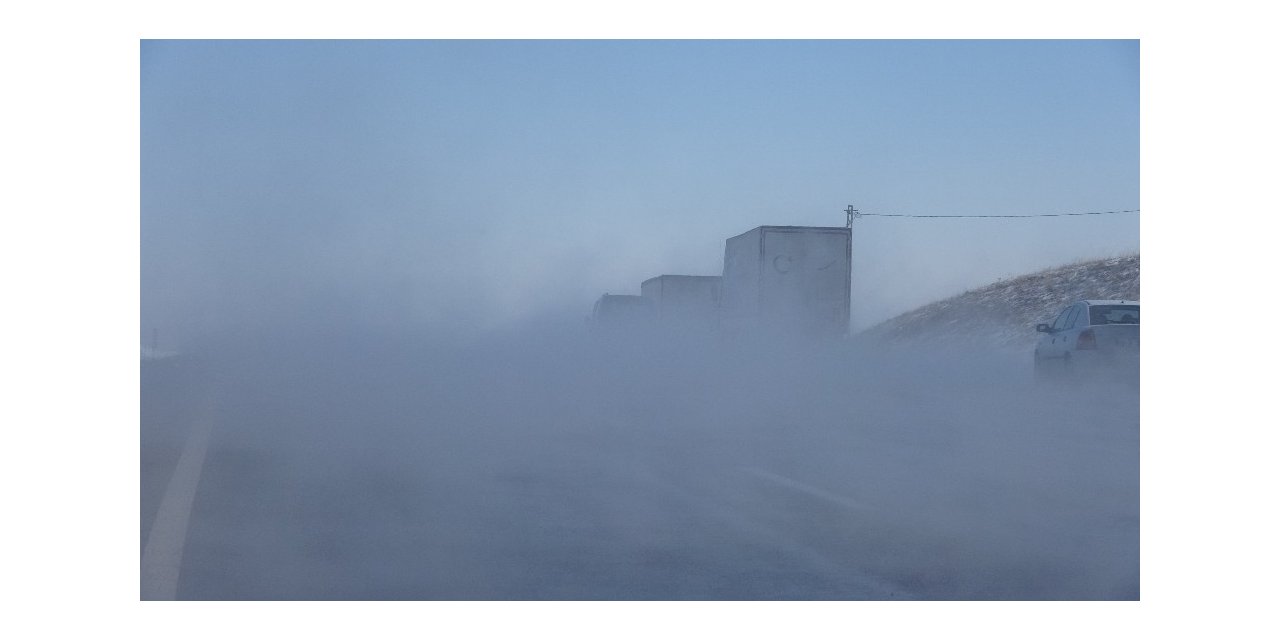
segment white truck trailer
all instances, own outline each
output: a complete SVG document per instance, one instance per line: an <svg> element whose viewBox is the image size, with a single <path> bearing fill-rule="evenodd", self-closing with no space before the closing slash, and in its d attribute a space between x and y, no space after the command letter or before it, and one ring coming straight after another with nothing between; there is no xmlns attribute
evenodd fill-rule
<svg viewBox="0 0 1280 640"><path fill-rule="evenodd" d="M591 319L594 326L603 330L624 329L644 329L652 326L654 319L654 310L652 302L640 296L632 295L604 294L598 299L593 308Z"/></svg>
<svg viewBox="0 0 1280 640"><path fill-rule="evenodd" d="M848 329L850 309L851 229L841 227L761 226L726 240L720 304L720 328L730 334L760 331L779 332L798 337L832 337L845 335Z"/></svg>
<svg viewBox="0 0 1280 640"><path fill-rule="evenodd" d="M661 275L644 281L641 285L641 296L652 301L659 325L663 329L681 332L709 332L716 328L719 303L721 276Z"/></svg>

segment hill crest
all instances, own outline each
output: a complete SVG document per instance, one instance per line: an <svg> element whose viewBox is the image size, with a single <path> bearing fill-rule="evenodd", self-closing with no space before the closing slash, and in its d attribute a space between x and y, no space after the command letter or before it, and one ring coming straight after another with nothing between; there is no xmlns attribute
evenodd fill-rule
<svg viewBox="0 0 1280 640"><path fill-rule="evenodd" d="M1048 322L1067 304L1081 299L1139 299L1140 255L1126 256L1078 262L996 282L910 311L865 330L860 336L880 341L919 343L945 342L952 345L991 347L1014 350L1030 349L1037 340L1035 323Z"/></svg>

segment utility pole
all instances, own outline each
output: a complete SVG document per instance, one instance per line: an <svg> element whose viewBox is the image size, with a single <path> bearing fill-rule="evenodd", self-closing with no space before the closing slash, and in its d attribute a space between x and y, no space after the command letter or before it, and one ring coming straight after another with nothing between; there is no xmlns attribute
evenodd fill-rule
<svg viewBox="0 0 1280 640"><path fill-rule="evenodd" d="M857 218L861 217L860 211L856 209L850 204L845 211L847 215L846 228L852 228L853 220Z"/></svg>

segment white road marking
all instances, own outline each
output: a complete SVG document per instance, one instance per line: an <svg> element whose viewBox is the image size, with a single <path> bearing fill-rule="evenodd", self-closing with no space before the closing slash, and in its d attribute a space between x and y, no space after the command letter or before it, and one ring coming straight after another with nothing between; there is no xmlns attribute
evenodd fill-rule
<svg viewBox="0 0 1280 640"><path fill-rule="evenodd" d="M866 506L846 497L758 468L747 468L746 471L754 475L800 492L832 502L856 510L868 510Z"/></svg>
<svg viewBox="0 0 1280 640"><path fill-rule="evenodd" d="M178 580L193 502L206 454L213 423L212 398L208 396L198 413L174 472L162 499L141 558L141 600L176 600Z"/></svg>

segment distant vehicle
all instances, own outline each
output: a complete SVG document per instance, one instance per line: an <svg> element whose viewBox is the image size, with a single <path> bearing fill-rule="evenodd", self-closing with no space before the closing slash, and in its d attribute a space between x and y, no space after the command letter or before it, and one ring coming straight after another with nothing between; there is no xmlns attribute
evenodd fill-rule
<svg viewBox="0 0 1280 640"><path fill-rule="evenodd" d="M623 329L630 328L637 329L651 326L655 319L655 312L651 301L638 295L625 295L603 294L594 305L591 318L592 324L596 327L604 329Z"/></svg>
<svg viewBox="0 0 1280 640"><path fill-rule="evenodd" d="M1139 330L1140 302L1121 300L1082 300L1067 306L1051 324L1037 324L1036 331L1043 334L1035 349L1034 358L1035 372L1038 378L1046 378L1054 374L1137 374L1139 355Z"/></svg>
<svg viewBox="0 0 1280 640"><path fill-rule="evenodd" d="M762 330L814 337L838 337L847 334L850 316L851 229L842 227L761 226L726 240L720 302L720 326L730 332Z"/></svg>
<svg viewBox="0 0 1280 640"><path fill-rule="evenodd" d="M652 302L659 326L666 330L691 333L703 333L714 331L717 325L721 282L721 276L661 275L644 281L641 285L641 296Z"/></svg>

